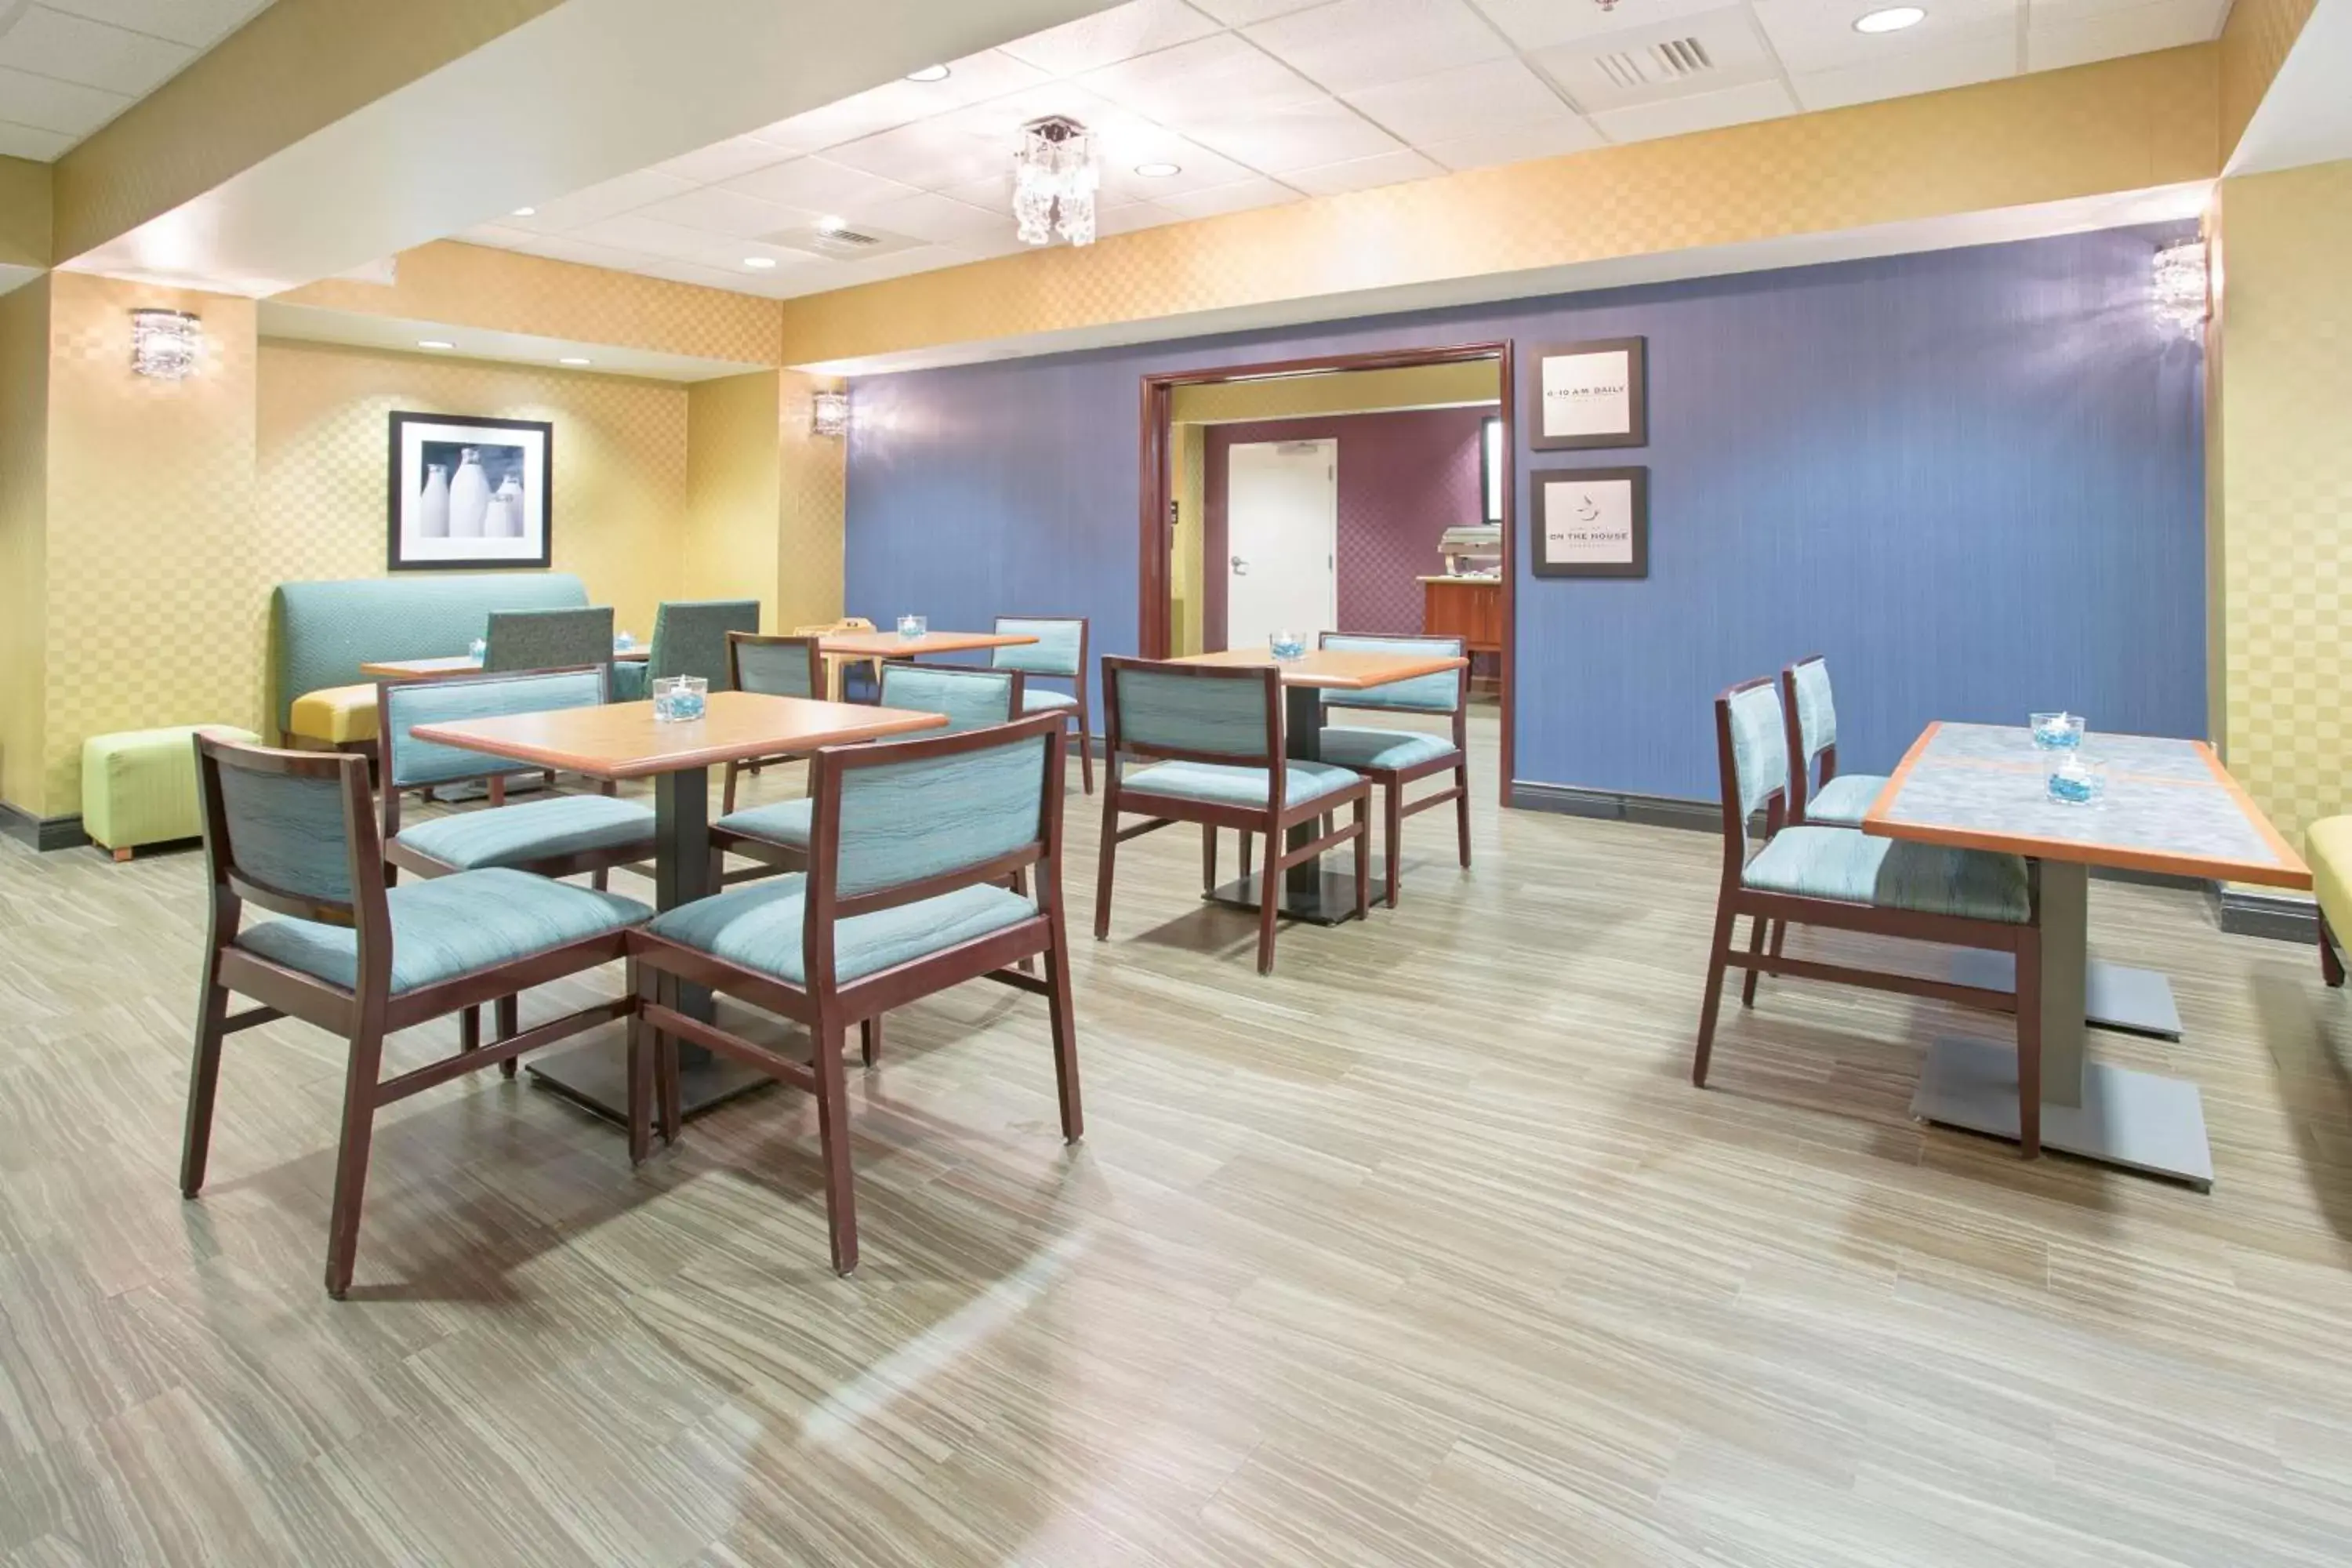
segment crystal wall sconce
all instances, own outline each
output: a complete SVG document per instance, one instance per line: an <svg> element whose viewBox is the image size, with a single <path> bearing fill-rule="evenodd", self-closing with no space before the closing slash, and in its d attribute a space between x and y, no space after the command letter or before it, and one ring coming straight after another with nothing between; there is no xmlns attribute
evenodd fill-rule
<svg viewBox="0 0 2352 1568"><path fill-rule="evenodd" d="M845 391L820 391L814 395L812 416L812 432L818 437L840 438L845 436L849 423L849 398Z"/></svg>
<svg viewBox="0 0 2352 1568"><path fill-rule="evenodd" d="M140 376L173 381L185 378L194 372L201 354L203 342L199 318L190 312L162 309L142 309L131 310L132 369Z"/></svg>

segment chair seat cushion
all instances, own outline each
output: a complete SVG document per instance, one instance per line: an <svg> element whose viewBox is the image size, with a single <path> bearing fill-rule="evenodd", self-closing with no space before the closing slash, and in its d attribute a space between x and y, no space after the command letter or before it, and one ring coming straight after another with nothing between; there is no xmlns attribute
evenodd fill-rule
<svg viewBox="0 0 2352 1568"><path fill-rule="evenodd" d="M2336 816L2315 821L2306 829L2305 856L2313 873L2315 893L2321 910L2340 942L2352 937L2352 816Z"/></svg>
<svg viewBox="0 0 2352 1568"><path fill-rule="evenodd" d="M1270 770L1190 762L1163 762L1122 779L1121 790L1174 796L1223 805L1264 807L1269 801ZM1349 769L1329 763L1290 760L1286 766L1286 806L1294 806L1358 784L1359 776Z"/></svg>
<svg viewBox="0 0 2352 1568"><path fill-rule="evenodd" d="M443 862L464 869L516 866L592 851L637 846L654 853L655 814L643 805L596 795L569 795L527 803L459 812L404 827L397 841Z"/></svg>
<svg viewBox="0 0 2352 1568"><path fill-rule="evenodd" d="M377 689L373 683L315 689L298 698L292 705L289 725L289 732L296 737L334 745L375 740L378 729Z"/></svg>
<svg viewBox="0 0 2352 1568"><path fill-rule="evenodd" d="M757 882L676 908L658 916L649 928L650 933L797 985L806 984L802 934L807 878L794 872ZM1032 900L1001 887L973 886L934 898L836 921L834 933L835 979L845 982L908 963L1025 921L1036 912Z"/></svg>
<svg viewBox="0 0 2352 1568"><path fill-rule="evenodd" d="M1874 799L1887 781L1884 775L1842 774L1832 777L1805 802L1804 815L1807 822L1825 825L1860 826Z"/></svg>
<svg viewBox="0 0 2352 1568"><path fill-rule="evenodd" d="M404 883L386 890L393 944L391 990L402 994L644 922L654 911L636 900L504 868L487 868ZM235 945L249 952L351 990L357 983L357 933L352 929L290 918L268 921L240 932Z"/></svg>
<svg viewBox="0 0 2352 1568"><path fill-rule="evenodd" d="M720 817L715 825L719 828L800 848L807 847L812 833L814 801L808 796L737 811Z"/></svg>
<svg viewBox="0 0 2352 1568"><path fill-rule="evenodd" d="M1024 712L1034 712L1051 710L1072 710L1076 706L1076 699L1073 693L1047 689L1024 688L1023 706Z"/></svg>
<svg viewBox="0 0 2352 1568"><path fill-rule="evenodd" d="M1416 731L1327 725L1320 732L1319 748L1323 761L1355 770L1399 771L1431 763L1454 759L1458 753L1449 736Z"/></svg>
<svg viewBox="0 0 2352 1568"><path fill-rule="evenodd" d="M2017 923L2031 918L2027 869L2021 858L1983 851L1954 849L1871 836L1841 827L1799 826L1783 830L1746 865L1743 883L1751 889L1833 900L1885 909Z"/></svg>

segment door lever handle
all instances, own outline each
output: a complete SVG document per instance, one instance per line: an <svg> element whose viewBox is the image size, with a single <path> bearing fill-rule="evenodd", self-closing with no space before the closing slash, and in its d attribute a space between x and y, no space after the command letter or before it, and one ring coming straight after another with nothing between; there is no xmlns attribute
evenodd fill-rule
<svg viewBox="0 0 2352 1568"><path fill-rule="evenodd" d="M1233 554L1230 558L1230 564L1234 574L1238 575L1246 574L1248 568L1248 564L1244 558Z"/></svg>

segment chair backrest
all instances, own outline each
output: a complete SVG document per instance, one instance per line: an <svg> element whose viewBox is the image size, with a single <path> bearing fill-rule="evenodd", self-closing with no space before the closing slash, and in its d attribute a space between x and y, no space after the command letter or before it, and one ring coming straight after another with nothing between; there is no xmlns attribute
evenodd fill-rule
<svg viewBox="0 0 2352 1568"><path fill-rule="evenodd" d="M1780 678L1791 778L1791 808L1801 808L1811 789L1814 762L1825 754L1831 759L1822 779L1834 775L1837 738L1837 721L1831 682L1823 656L1812 655L1785 668Z"/></svg>
<svg viewBox="0 0 2352 1568"><path fill-rule="evenodd" d="M729 684L735 689L756 694L821 699L826 690L817 635L764 636L753 632L730 630L726 635L729 666Z"/></svg>
<svg viewBox="0 0 2352 1568"><path fill-rule="evenodd" d="M1323 696L1324 706L1460 716L1467 705L1468 674L1466 667L1358 690L1327 690ZM1404 635L1367 635L1325 632L1319 636L1318 647L1332 650L1414 655L1439 654L1448 657L1465 657L1465 641L1460 637Z"/></svg>
<svg viewBox="0 0 2352 1568"><path fill-rule="evenodd" d="M991 667L1082 681L1086 666L1088 621L1083 617L1030 617L996 616L993 628L998 635L1034 636L1036 643L992 648Z"/></svg>
<svg viewBox="0 0 2352 1568"><path fill-rule="evenodd" d="M488 617L483 668L487 672L510 672L562 668L610 662L614 657L614 613L610 605L569 608L492 611Z"/></svg>
<svg viewBox="0 0 2352 1568"><path fill-rule="evenodd" d="M658 606L649 655L648 679L690 676L707 679L712 691L730 689L727 635L730 631L758 632L761 608L757 600L668 601Z"/></svg>
<svg viewBox="0 0 2352 1568"><path fill-rule="evenodd" d="M949 719L949 733L991 725L999 725L1021 717L1024 677L1021 671L923 666L908 662L893 661L883 664L877 701L879 706L942 714Z"/></svg>
<svg viewBox="0 0 2352 1568"><path fill-rule="evenodd" d="M1789 784L1789 760L1780 689L1770 677L1759 677L1730 687L1716 699L1717 721L1727 853L1735 864L1745 858L1750 818L1760 809L1775 818L1785 806Z"/></svg>
<svg viewBox="0 0 2352 1568"><path fill-rule="evenodd" d="M379 844L371 813L366 759L353 754L271 750L200 733L194 736L208 872L216 890L291 917L360 927L362 933L362 974L369 974L367 932L388 933ZM377 943L388 974L389 938L385 933Z"/></svg>
<svg viewBox="0 0 2352 1568"><path fill-rule="evenodd" d="M812 814L806 916L803 921L804 971L813 987L830 983L834 921L979 884L1001 884L1017 869L1045 861L1036 887L1041 901L1057 900L1066 721L1051 713L958 733L821 749L813 757L810 778Z"/></svg>
<svg viewBox="0 0 2352 1568"><path fill-rule="evenodd" d="M1216 665L1106 656L1102 661L1107 737L1115 763L1119 753L1279 768L1283 753L1284 709L1277 668L1272 665Z"/></svg>
<svg viewBox="0 0 2352 1568"><path fill-rule="evenodd" d="M423 725L505 715L601 705L608 699L609 666L593 665L577 668L443 679L425 679L382 682L378 689L379 743L386 833L397 832L396 798L401 791L515 773L516 763L478 752L415 739L412 731Z"/></svg>

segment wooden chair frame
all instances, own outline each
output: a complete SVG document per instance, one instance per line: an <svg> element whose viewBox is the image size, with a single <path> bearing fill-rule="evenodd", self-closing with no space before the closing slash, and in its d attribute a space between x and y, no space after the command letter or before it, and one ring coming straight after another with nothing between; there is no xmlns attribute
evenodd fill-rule
<svg viewBox="0 0 2352 1568"><path fill-rule="evenodd" d="M824 662L819 648L820 637L809 634L769 635L731 630L727 633L727 678L731 689L743 690L739 649L746 644L766 647L797 644L805 645L809 669L809 695L815 700L825 700ZM746 772L756 777L764 766L800 760L806 753L787 752L749 760L730 760L725 767L722 812L731 814L736 808L738 778Z"/></svg>
<svg viewBox="0 0 2352 1568"><path fill-rule="evenodd" d="M1450 726L1454 759L1436 758L1402 769L1360 768L1381 790L1384 855L1383 901L1392 910L1398 904L1402 833L1404 817L1452 802L1456 805L1458 861L1465 870L1471 864L1469 781L1467 763L1466 710L1470 689L1470 671L1465 663ZM1325 710L1336 709L1391 714L1410 710L1363 702L1348 690L1336 689L1324 693ZM1450 770L1455 778L1449 788L1409 803L1403 799L1406 784ZM1462 637L1445 636L1378 636L1385 640L1461 645L1468 647ZM1325 632L1318 635L1318 649L1335 636L1365 635ZM1244 875L1247 870L1247 837L1244 837Z"/></svg>
<svg viewBox="0 0 2352 1568"><path fill-rule="evenodd" d="M1060 863L1067 724L1057 712L945 735L823 748L811 758L811 798L815 801L802 937L804 985L798 986L640 929L629 936L640 1001L631 1030L633 1063L651 1060L659 1079L653 1096L666 1142L677 1137L677 1041L688 1041L747 1064L816 1097L833 1268L846 1276L858 1261L843 1054L847 1028L954 984L982 977L1048 999L1063 1134L1075 1144L1083 1130ZM857 769L950 757L1033 738L1045 739L1046 773L1035 840L985 862L920 880L847 897L838 893L841 803L845 776ZM842 984L834 980L834 937L836 921L981 885L1000 884L1034 868L1038 896L1033 917L938 952ZM710 989L807 1026L814 1041L812 1060L798 1061L663 1005L653 989L661 973ZM632 1077L632 1149L646 1149L652 1136ZM1043 978L1014 966L1042 954ZM650 1034L654 1049L639 1052L639 1037Z"/></svg>
<svg viewBox="0 0 2352 1568"><path fill-rule="evenodd" d="M1760 973L1817 980L1937 999L2016 1016L2020 1080L2021 1152L2028 1160L2039 1155L2041 1140L2041 960L2039 875L2030 886L2030 920L2021 924L1906 910L1748 889L1744 883L1746 837L1733 742L1731 700L1743 692L1773 684L1773 677L1760 677L1727 688L1716 700L1725 850L1703 1005L1692 1067L1693 1085L1705 1088L1727 966L1746 971L1741 1004L1753 1006L1755 977ZM1775 921L2013 953L2016 989L2011 993L1892 973L1784 956L1765 947L1766 928ZM1787 792L1775 790L1768 801L1768 835L1783 825ZM1743 913L1750 918L1750 942L1744 953L1733 946L1734 923Z"/></svg>
<svg viewBox="0 0 2352 1568"><path fill-rule="evenodd" d="M1073 680L1076 702L1073 713L1078 739L1084 794L1091 795L1095 791L1087 664L1090 630L1089 618L1081 616L999 616L993 618L992 629L1001 633L1005 621L1014 620L1075 623L1079 628L1076 675L1070 677L1046 676L1050 679L1069 679ZM1024 672L1034 676L1042 672ZM1000 653L1013 651L1001 648ZM997 668L992 659L991 668Z"/></svg>
<svg viewBox="0 0 2352 1568"><path fill-rule="evenodd" d="M326 1290L340 1300L351 1286L374 1114L387 1105L463 1075L509 1060L633 1013L635 984L625 995L510 1035L488 1047L469 1042L458 1053L384 1080L380 1076L384 1038L394 1032L627 957L627 931L618 931L470 973L396 996L391 993L392 942L385 868L363 762L354 756L262 749L197 736L210 903L184 1139L181 1182L184 1198L195 1199L205 1181L222 1047L226 1035L289 1016L343 1037L350 1045L325 1268ZM223 768L298 778L333 780L341 791L352 900L341 904L290 892L248 875L236 862L219 778ZM280 915L357 928L358 984L349 990L234 946L242 910L248 903ZM228 1011L232 992L260 1005L234 1014ZM632 1094L636 1093L643 1063L632 1060Z"/></svg>
<svg viewBox="0 0 2352 1568"><path fill-rule="evenodd" d="M1355 885L1357 915L1362 919L1369 908L1368 813L1370 781L1363 777L1338 791L1286 808L1285 700L1278 669L1273 666L1224 666L1106 656L1103 660L1108 756L1098 862L1095 937L1108 939L1117 844L1182 821L1202 825L1204 892L1215 885L1215 831L1222 826L1240 829L1245 847L1252 833L1265 834L1269 847L1261 875L1257 967L1260 973L1272 973L1284 871L1351 840L1356 844ZM1192 679L1255 684L1262 689L1267 716L1264 756L1247 756L1144 744L1124 736L1119 710L1118 678L1130 668ZM1270 777L1265 806L1230 805L1129 789L1123 783L1123 763L1129 756L1265 770ZM1286 829L1310 821L1321 822L1325 831L1299 847L1276 848ZM1326 821L1343 805L1353 807L1351 823L1334 831ZM1149 814L1149 820L1121 829L1118 818L1126 811Z"/></svg>

